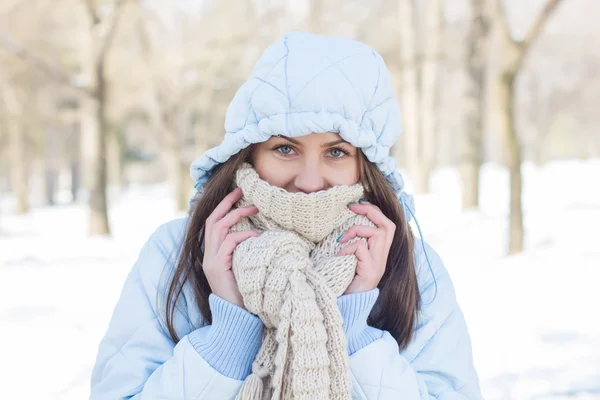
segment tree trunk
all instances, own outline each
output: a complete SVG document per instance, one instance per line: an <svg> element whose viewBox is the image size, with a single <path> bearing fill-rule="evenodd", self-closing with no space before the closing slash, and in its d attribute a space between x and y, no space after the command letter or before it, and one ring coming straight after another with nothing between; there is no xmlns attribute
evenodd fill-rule
<svg viewBox="0 0 600 400"><path fill-rule="evenodd" d="M439 64L441 49L440 43L442 34L443 1L439 0L426 0L423 11L424 19L423 45L420 82L421 86L420 97L421 149L420 147L421 175L419 182L422 186L417 188L418 192L429 192L430 177L435 165L436 143L436 134L439 118Z"/></svg>
<svg viewBox="0 0 600 400"><path fill-rule="evenodd" d="M114 7L112 15L107 15L98 11L91 0L87 8L91 23L89 41L83 44L83 49L85 56L84 69L90 78L91 97L95 100L95 107L93 115L95 129L91 129L88 144L91 150L90 161L91 171L88 171L86 177L91 178L88 185L89 191L90 223L90 235L110 235L107 200L107 132L108 128L107 105L107 84L105 67L107 60L107 56L115 35L126 1L118 1L113 3Z"/></svg>
<svg viewBox="0 0 600 400"><path fill-rule="evenodd" d="M481 164L474 160L463 160L461 163L460 173L463 187L462 196L462 210L475 209L479 207L480 172Z"/></svg>
<svg viewBox="0 0 600 400"><path fill-rule="evenodd" d="M124 187L122 153L122 145L119 133L115 129L111 129L106 133L107 139L107 157L108 177L108 181L110 185L121 191Z"/></svg>
<svg viewBox="0 0 600 400"><path fill-rule="evenodd" d="M24 214L28 212L30 208L29 193L28 155L26 149L26 135L22 125L16 120L12 118L8 120L8 129L12 146L11 156L12 154L11 173L11 185L16 196L17 201L16 214Z"/></svg>
<svg viewBox="0 0 600 400"><path fill-rule="evenodd" d="M480 170L483 163L483 146L484 116L486 112L486 69L487 57L485 49L488 38L489 23L485 7L486 0L471 0L472 18L469 36L469 52L467 58L467 68L469 75L466 94L467 104L466 127L460 164L463 188L462 203L463 209L479 208L479 194Z"/></svg>
<svg viewBox="0 0 600 400"><path fill-rule="evenodd" d="M46 146L44 180L46 205L55 205L55 197L58 186L58 178L59 172L57 163L58 161L57 147L58 145L56 136L57 134L56 127L52 126L46 127Z"/></svg>
<svg viewBox="0 0 600 400"><path fill-rule="evenodd" d="M89 188L90 220L90 235L106 235L110 234L110 229L108 217L107 200L106 192L107 186L106 140L107 119L106 112L106 84L103 64L100 62L95 65L96 93L96 97L95 120L97 129L94 130L93 144L94 153L91 158L91 164L92 170L89 176L91 180Z"/></svg>
<svg viewBox="0 0 600 400"><path fill-rule="evenodd" d="M397 159L404 158L410 178L414 183L416 193L423 192L425 178L420 165L419 99L418 70L415 39L415 15L412 0L399 0L399 16L401 47L400 51L401 69L401 96L402 116L405 138L405 146L402 150L397 145L394 152Z"/></svg>
<svg viewBox="0 0 600 400"><path fill-rule="evenodd" d="M79 160L74 160L76 161L71 161L70 165L71 179L71 200L74 204L78 199L78 195L81 184L81 164Z"/></svg>
<svg viewBox="0 0 600 400"><path fill-rule="evenodd" d="M82 130L83 124L81 123L73 123L70 125L71 133L71 145L69 149L70 154L69 157L69 161L71 180L71 190L72 202L74 203L78 200L78 195L81 184L81 157L82 151L80 151L81 145Z"/></svg>
<svg viewBox="0 0 600 400"><path fill-rule="evenodd" d="M178 211L185 211L188 209L189 205L188 201L191 196L192 192L192 184L189 173L189 166L185 163L181 162L180 166L179 181L180 186L177 190L177 207Z"/></svg>
<svg viewBox="0 0 600 400"><path fill-rule="evenodd" d="M506 165L509 170L510 178L510 211L509 234L509 254L516 254L522 252L523 248L524 236L522 205L521 151L516 129L514 108L515 102L515 94L516 70L506 70L500 75L499 90L499 102L502 121L502 134L505 146Z"/></svg>
<svg viewBox="0 0 600 400"><path fill-rule="evenodd" d="M499 76L499 102L502 121L502 130L505 147L506 162L510 175L510 212L509 235L509 254L515 254L521 252L524 246L524 235L522 205L522 183L521 166L522 158L521 149L515 125L515 105L516 77L521 69L526 56L533 43L543 29L547 21L562 0L548 0L542 10L539 16L521 41L514 40L511 35L502 0L495 0L495 6L494 21L501 30L503 45L503 59L504 63Z"/></svg>

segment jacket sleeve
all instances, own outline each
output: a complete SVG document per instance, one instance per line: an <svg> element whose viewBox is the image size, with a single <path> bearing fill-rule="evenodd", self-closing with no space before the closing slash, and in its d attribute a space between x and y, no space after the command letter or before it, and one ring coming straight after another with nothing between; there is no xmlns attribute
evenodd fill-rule
<svg viewBox="0 0 600 400"><path fill-rule="evenodd" d="M107 331L100 344L91 379L91 400L140 399L233 399L238 392L245 377L249 374L252 362L261 344L262 332L262 321L246 311L211 294L209 299L214 324L193 330L179 307L175 320L175 328L182 338L177 344L172 341L165 328L160 315L164 308L162 293L165 289L160 276L174 267L171 252L160 239L165 234L156 232L146 243L125 282Z"/></svg>
<svg viewBox="0 0 600 400"><path fill-rule="evenodd" d="M427 400L431 399L448 400L482 400L478 377L473 364L470 339L462 312L456 300L453 284L438 254L431 247L425 246L437 283L437 293L434 299L435 284L422 250L414 252L422 303L418 324L413 339L407 348L400 352L397 342L389 333L367 326L366 319L375 302L378 291L353 294L354 300L343 296L338 299L347 335L353 385L353 399L388 399Z"/></svg>

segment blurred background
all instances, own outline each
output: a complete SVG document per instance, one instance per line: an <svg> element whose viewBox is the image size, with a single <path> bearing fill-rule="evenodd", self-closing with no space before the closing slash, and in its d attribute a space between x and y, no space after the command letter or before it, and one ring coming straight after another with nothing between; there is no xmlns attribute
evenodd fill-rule
<svg viewBox="0 0 600 400"><path fill-rule="evenodd" d="M452 277L470 331L474 357L485 399L600 399L600 290L600 114L596 108L600 101L600 3L596 0L133 0L1 0L0 5L0 339L2 399L83 399L89 397L89 378L97 350L125 278L146 238L162 223L184 215L194 186L189 175L189 162L222 139L226 107L264 49L288 31L301 30L352 38L368 43L381 53L394 77L405 129L393 152L416 200L417 216L424 237L441 254Z"/></svg>

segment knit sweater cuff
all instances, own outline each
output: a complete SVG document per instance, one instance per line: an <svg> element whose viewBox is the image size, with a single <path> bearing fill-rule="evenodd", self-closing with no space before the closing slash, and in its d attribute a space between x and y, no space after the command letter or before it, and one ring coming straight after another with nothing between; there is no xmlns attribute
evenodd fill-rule
<svg viewBox="0 0 600 400"><path fill-rule="evenodd" d="M368 326L367 319L379 295L379 288L365 292L354 293L338 297L337 301L343 320L343 327L347 337L349 355L353 354L357 351L383 336L383 331L379 329Z"/></svg>
<svg viewBox="0 0 600 400"><path fill-rule="evenodd" d="M223 375L238 380L244 380L251 372L251 367L254 360L262 343L263 324L261 320L249 312L213 294L209 295L209 303L212 314L213 321L212 325L198 329L188 335L188 340L209 365Z"/></svg>

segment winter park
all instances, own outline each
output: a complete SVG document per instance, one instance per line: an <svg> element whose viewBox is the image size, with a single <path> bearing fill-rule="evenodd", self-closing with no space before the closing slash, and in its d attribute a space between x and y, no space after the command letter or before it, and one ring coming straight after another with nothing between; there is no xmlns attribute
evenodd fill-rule
<svg viewBox="0 0 600 400"><path fill-rule="evenodd" d="M262 390L281 390L281 398L301 398L301 365L327 370L325 399L339 389L347 399L460 399L515 400L600 399L600 117L595 107L600 101L600 25L600 4L593 0L376 0L233 1L7 0L0 4L0 374L0 399L64 400L129 398L220 399L250 398L255 357L272 368ZM420 302L407 347L398 351L387 305L410 303L410 295L390 286L392 268L401 268L410 245L396 239L409 231L414 235L414 272L401 277L414 283ZM234 212L224 208L229 182L243 183L237 163L247 154L259 186L268 182L279 203L255 203L259 217L246 217L263 236L242 236L240 218L251 216L249 190ZM161 286L166 258L192 275L174 310L173 328L181 337L177 346L161 324L168 286ZM267 282L245 281L254 266L243 269L254 257L267 260L276 241L256 252L263 239L279 232L304 244L263 263ZM337 225L309 245L306 237L318 231L339 206L373 222L353 239L341 239L351 224ZM278 311L270 314L266 299L259 314L252 293L264 293L284 275ZM379 293L370 315L362 309L363 330L354 337L348 309L367 302L365 293ZM208 297L212 321L195 337L195 294ZM334 191L359 181L362 201L341 204ZM186 265L175 226L189 228L185 249L193 250ZM351 392L335 379L334 368L347 368L351 371ZM270 339L289 350L269 354L262 345ZM387 333L394 352L368 353L384 341ZM313 254L331 242L336 250L322 260ZM379 191L395 195L392 206L380 202ZM293 225L307 214L313 218L312 226ZM343 267L351 271L344 284L337 283ZM324 367L317 362L321 349L328 358ZM341 336L342 359L333 346ZM285 258L302 248L306 257ZM190 215L204 224L200 235ZM324 145L324 136L341 139ZM339 269L327 271L327 259ZM435 252L422 251L425 241ZM386 302L390 296L404 303Z"/></svg>

